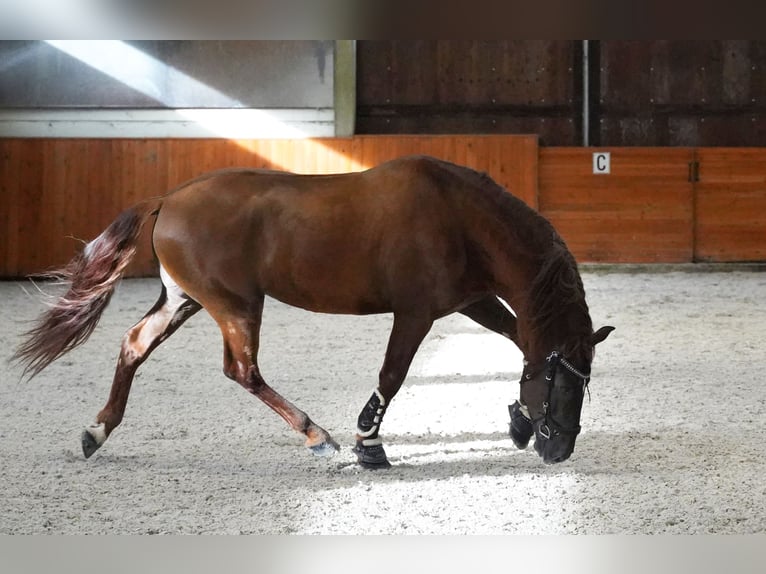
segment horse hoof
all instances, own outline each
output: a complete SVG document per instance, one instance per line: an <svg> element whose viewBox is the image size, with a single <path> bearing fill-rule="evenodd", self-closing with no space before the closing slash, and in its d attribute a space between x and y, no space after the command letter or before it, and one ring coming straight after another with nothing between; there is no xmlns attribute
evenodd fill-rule
<svg viewBox="0 0 766 574"><path fill-rule="evenodd" d="M101 445L88 430L84 430L81 436L81 441L83 453L86 459L90 457L93 453L101 447Z"/></svg>
<svg viewBox="0 0 766 574"><path fill-rule="evenodd" d="M103 423L93 423L84 430L81 436L81 440L83 453L86 459L90 457L93 453L101 447L105 441L107 437L105 429L105 424Z"/></svg>
<svg viewBox="0 0 766 574"><path fill-rule="evenodd" d="M363 468L372 470L389 469L391 465L387 458L384 448L381 444L369 446L365 446L360 442L357 443L353 450L357 457L359 463Z"/></svg>
<svg viewBox="0 0 766 574"><path fill-rule="evenodd" d="M531 435L520 431L514 427L512 422L510 426L509 434L513 442L517 449L522 450L526 449L530 441Z"/></svg>
<svg viewBox="0 0 766 574"><path fill-rule="evenodd" d="M331 442L324 442L314 446L310 446L309 449L315 456L320 457L330 457L336 454L339 450L339 446L335 443L330 441Z"/></svg>

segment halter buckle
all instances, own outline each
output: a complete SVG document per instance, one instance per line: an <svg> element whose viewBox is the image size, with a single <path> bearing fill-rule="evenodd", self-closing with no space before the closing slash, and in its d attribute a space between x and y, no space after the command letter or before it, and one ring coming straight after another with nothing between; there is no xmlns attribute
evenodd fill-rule
<svg viewBox="0 0 766 574"><path fill-rule="evenodd" d="M560 357L558 352L554 350L546 359L546 361L548 364L548 368L546 376L546 381L552 382L555 376L558 365L560 362Z"/></svg>

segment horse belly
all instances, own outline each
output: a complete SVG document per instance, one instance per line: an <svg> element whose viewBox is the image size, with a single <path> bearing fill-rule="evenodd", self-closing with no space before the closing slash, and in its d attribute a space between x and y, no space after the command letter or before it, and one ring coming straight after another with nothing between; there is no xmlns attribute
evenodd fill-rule
<svg viewBox="0 0 766 574"><path fill-rule="evenodd" d="M445 258L446 249L425 250L410 242L370 242L361 236L341 244L329 245L314 241L310 248L292 250L270 259L262 269L260 276L264 291L271 296L285 303L313 311L331 313L360 314L382 313L400 310L407 312L426 310L434 316L441 316L461 307L481 286L466 280L464 254L453 251Z"/></svg>
<svg viewBox="0 0 766 574"><path fill-rule="evenodd" d="M260 269L259 280L266 294L287 304L317 312L351 314L383 313L391 311L391 305L380 288L381 282L373 256L346 249L324 250L316 244L312 248L301 251L290 251L256 264Z"/></svg>

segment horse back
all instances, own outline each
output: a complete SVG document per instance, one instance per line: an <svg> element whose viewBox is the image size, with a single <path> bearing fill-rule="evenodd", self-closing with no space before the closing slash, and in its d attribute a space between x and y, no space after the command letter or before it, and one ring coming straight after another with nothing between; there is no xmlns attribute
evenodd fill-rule
<svg viewBox="0 0 766 574"><path fill-rule="evenodd" d="M262 170L229 170L213 173L192 182L166 197L158 216L152 241L161 264L188 293L205 304L201 299L225 295L232 304L246 305L248 301L265 293L287 303L316 311L347 313L388 312L405 306L428 305L435 308L455 305L466 287L461 285L467 269L464 229L446 190L438 165L424 157L390 162L364 172L333 175L302 175Z"/></svg>

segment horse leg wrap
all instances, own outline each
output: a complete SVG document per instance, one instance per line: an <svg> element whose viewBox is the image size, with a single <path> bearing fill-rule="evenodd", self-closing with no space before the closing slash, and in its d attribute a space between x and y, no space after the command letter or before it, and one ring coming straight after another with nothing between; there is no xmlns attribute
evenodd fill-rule
<svg viewBox="0 0 766 574"><path fill-rule="evenodd" d="M378 437L379 428L387 406L385 399L376 388L375 390L360 414L358 418L358 425L357 432L358 436L362 438L363 442L370 441L368 444L372 445Z"/></svg>
<svg viewBox="0 0 766 574"><path fill-rule="evenodd" d="M509 429L509 434L517 448L522 449L526 448L533 433L533 424L529 417L527 408L518 401L515 401L513 405L509 405L509 413L511 419Z"/></svg>
<svg viewBox="0 0 766 574"><path fill-rule="evenodd" d="M356 455L361 466L372 469L385 468L390 467L379 433L380 426L387 407L385 399L380 392L376 389L358 417L357 440L353 451Z"/></svg>

